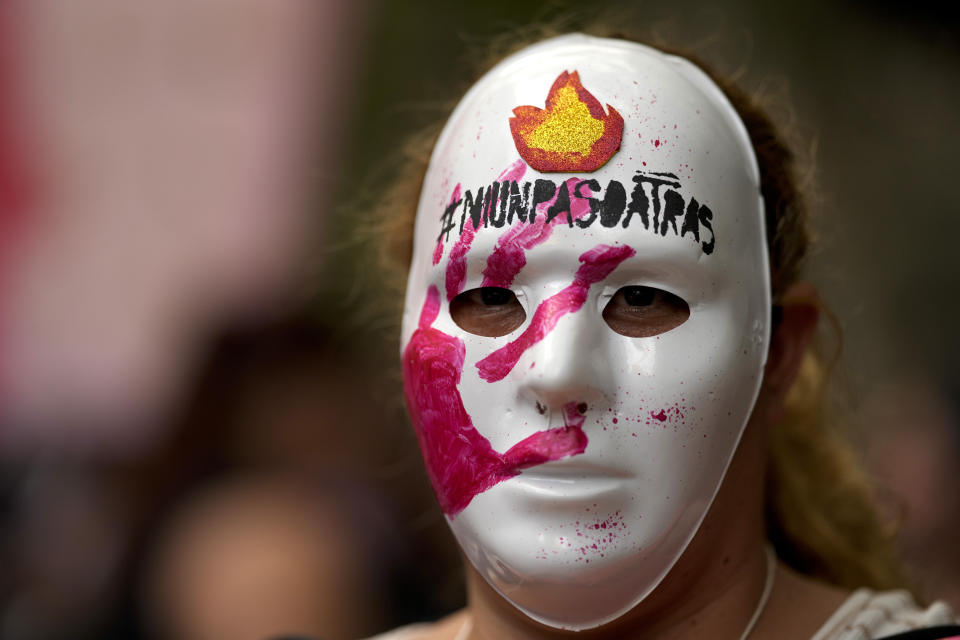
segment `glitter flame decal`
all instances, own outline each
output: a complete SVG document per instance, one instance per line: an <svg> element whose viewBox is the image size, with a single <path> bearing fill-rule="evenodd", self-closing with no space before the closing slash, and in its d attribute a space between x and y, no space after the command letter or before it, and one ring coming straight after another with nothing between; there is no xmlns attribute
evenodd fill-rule
<svg viewBox="0 0 960 640"><path fill-rule="evenodd" d="M603 166L620 147L623 130L623 118L611 105L606 105L609 113L605 113L602 104L581 85L577 70L571 73L564 71L558 77L549 91L544 109L531 106L520 106L514 109L514 117L510 119L510 127L517 149L521 156L533 169L543 172L592 172Z"/></svg>

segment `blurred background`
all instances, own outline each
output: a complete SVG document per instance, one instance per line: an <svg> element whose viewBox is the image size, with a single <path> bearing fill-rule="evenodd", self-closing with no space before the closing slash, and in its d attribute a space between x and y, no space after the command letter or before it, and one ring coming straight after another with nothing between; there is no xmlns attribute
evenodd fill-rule
<svg viewBox="0 0 960 640"><path fill-rule="evenodd" d="M960 286L960 209L956 202L960 60L957 18L940 3L873 1L601 3L507 1L185 0L133 4L123 0L6 0L0 3L0 639L258 639L283 632L352 639L410 621L434 618L463 605L457 553L433 500L402 407L399 385L396 302L379 300L374 258L354 240L364 219L357 198L383 187L406 135L445 116L491 38L513 38L517 27L562 16L573 29L609 9L614 23L697 52L746 88L781 100L773 118L791 129L803 158L812 158L820 240L812 276L844 327L845 368L840 376L858 443L883 488L877 497L889 519L901 523L900 541L922 594L960 604L960 493L956 477L960 454Z"/></svg>

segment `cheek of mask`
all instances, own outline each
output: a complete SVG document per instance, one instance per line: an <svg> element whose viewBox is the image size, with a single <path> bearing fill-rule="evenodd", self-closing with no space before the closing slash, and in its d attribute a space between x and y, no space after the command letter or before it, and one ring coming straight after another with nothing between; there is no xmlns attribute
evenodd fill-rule
<svg viewBox="0 0 960 640"><path fill-rule="evenodd" d="M490 71L464 96L438 140L421 194L403 324L403 377L408 408L439 503L468 559L493 588L531 618L557 628L586 630L622 616L656 588L695 534L717 492L756 401L769 341L769 279L758 171L745 128L718 88L692 64L636 44L576 35L549 40L515 54Z"/></svg>

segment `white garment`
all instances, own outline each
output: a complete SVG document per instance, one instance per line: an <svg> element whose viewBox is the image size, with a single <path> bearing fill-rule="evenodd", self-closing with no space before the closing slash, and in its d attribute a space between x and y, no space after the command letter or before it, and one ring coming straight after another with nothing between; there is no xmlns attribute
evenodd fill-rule
<svg viewBox="0 0 960 640"><path fill-rule="evenodd" d="M830 618L811 640L870 640L914 629L952 624L956 624L958 620L949 606L941 601L935 602L925 609L919 608L909 593L903 590L889 591L877 593L863 587L854 592Z"/></svg>
<svg viewBox="0 0 960 640"><path fill-rule="evenodd" d="M870 640L914 629L959 623L958 619L948 604L941 601L935 602L925 609L919 607L908 592L904 590L877 592L864 588L854 591L810 640ZM417 624L399 628L368 640L417 640L431 628L430 624Z"/></svg>

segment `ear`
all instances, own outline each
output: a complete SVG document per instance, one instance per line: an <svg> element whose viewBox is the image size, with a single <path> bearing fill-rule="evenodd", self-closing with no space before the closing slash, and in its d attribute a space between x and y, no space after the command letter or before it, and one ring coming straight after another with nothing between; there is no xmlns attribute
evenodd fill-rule
<svg viewBox="0 0 960 640"><path fill-rule="evenodd" d="M767 397L770 422L779 421L782 416L787 395L797 376L805 354L814 335L819 317L819 298L815 289L810 283L801 282L791 286L782 297L780 304L780 319L778 324L773 327L769 354L764 373L764 390Z"/></svg>

